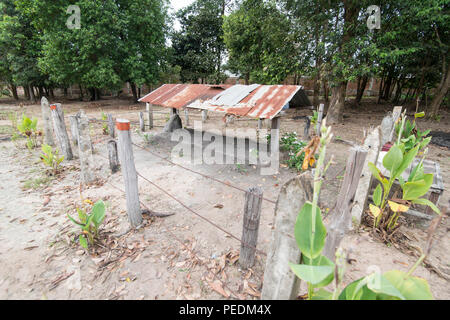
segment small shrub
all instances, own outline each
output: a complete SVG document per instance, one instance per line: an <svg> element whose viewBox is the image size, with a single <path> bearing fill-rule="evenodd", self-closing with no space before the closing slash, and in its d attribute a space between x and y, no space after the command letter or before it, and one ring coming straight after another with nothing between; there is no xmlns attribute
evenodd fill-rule
<svg viewBox="0 0 450 320"><path fill-rule="evenodd" d="M83 248L88 249L89 245L93 245L95 240L98 236L100 226L104 220L105 216L105 205L103 201L98 201L93 205L91 210L88 215L87 210L84 206L86 201L83 201L83 206L80 208L77 207L77 210L79 221L78 221L73 218L68 214L68 217L73 223L81 228L81 233L78 238L80 244Z"/></svg>
<svg viewBox="0 0 450 320"><path fill-rule="evenodd" d="M109 134L109 130L108 125L107 123L103 122L102 126L103 132L104 135L108 135ZM107 115L103 112L102 111L101 118L104 121L108 120L107 119Z"/></svg>
<svg viewBox="0 0 450 320"><path fill-rule="evenodd" d="M34 149L37 145L37 137L41 135L42 133L37 130L37 119L35 118L31 119L29 118L24 114L23 113L21 121L17 123L17 128L20 133L27 138L27 142L26 145L29 150Z"/></svg>
<svg viewBox="0 0 450 320"><path fill-rule="evenodd" d="M302 208L297 218L294 233L297 244L302 254L301 263L290 263L290 267L295 275L307 283L308 289L308 299L321 300L416 300L434 299L433 298L428 282L424 279L412 276L413 272L425 259L431 248L431 240L427 244L427 248L411 269L407 272L392 270L384 273L376 272L355 281L344 287L343 281L348 265L346 253L341 247L336 250L336 263L330 260L322 254L327 236L327 230L323 222L321 210L318 205L319 194L323 180L321 179L325 174L330 164L324 165L326 147L331 140L330 128L323 126L321 132L319 152L319 157L317 161L317 166L314 176L314 194L312 202L306 202ZM323 288L334 282L334 291L329 291ZM429 237L433 237L431 232Z"/></svg>
<svg viewBox="0 0 450 320"><path fill-rule="evenodd" d="M290 168L294 168L298 170L298 171L302 171L302 168L305 156L305 152L301 150L303 150L307 144L297 138L297 132L290 132L282 135L280 142L280 146L281 150L287 152L290 158L287 160L287 164Z"/></svg>
<svg viewBox="0 0 450 320"><path fill-rule="evenodd" d="M42 145L42 152L43 152L40 157L43 163L51 169L52 169L52 174L55 175L57 174L60 163L64 160L64 156L59 157L58 155L59 151L57 149L53 150L51 146L50 146L46 144Z"/></svg>

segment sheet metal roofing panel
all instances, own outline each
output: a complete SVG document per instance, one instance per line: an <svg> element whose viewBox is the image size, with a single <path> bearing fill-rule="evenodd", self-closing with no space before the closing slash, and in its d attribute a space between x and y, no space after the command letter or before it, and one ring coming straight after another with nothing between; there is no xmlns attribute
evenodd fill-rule
<svg viewBox="0 0 450 320"><path fill-rule="evenodd" d="M309 102L304 92L299 92L304 87L291 85L253 85L249 86L241 85L212 85L190 84L165 84L139 100L139 101L161 106L180 109L185 107L201 109L255 118L262 118L271 119L275 117L289 101L291 101L298 91L301 96L303 101Z"/></svg>
<svg viewBox="0 0 450 320"><path fill-rule="evenodd" d="M230 85L220 85L216 86L197 84L165 84L142 98L139 101L161 106L179 109L196 100L203 101L214 97L221 92L230 87Z"/></svg>
<svg viewBox="0 0 450 320"><path fill-rule="evenodd" d="M253 85L235 85L226 90L219 94L211 100L211 104L219 106L232 106L237 104L241 101L253 91L261 85L255 84Z"/></svg>
<svg viewBox="0 0 450 320"><path fill-rule="evenodd" d="M218 97L205 101L195 101L187 106L189 107L203 109L231 114L256 118L262 118L271 119L275 117L282 109L295 95L302 88L301 86L287 85L261 85L252 91L238 103L226 105L219 105L215 102ZM223 97L238 95L234 91L234 86L220 94ZM233 89L233 93L227 93Z"/></svg>

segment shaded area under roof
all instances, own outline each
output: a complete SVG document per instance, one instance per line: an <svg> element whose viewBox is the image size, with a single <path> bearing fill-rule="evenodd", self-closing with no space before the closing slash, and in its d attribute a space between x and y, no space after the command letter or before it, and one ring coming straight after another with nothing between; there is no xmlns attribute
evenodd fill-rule
<svg viewBox="0 0 450 320"><path fill-rule="evenodd" d="M220 112L240 116L244 116L253 118L272 119L280 112L287 103L291 103L291 107L301 107L310 106L311 104L304 91L302 86L286 85L212 85L190 84L165 84L139 100L140 101L160 106L179 109L186 108L192 108Z"/></svg>

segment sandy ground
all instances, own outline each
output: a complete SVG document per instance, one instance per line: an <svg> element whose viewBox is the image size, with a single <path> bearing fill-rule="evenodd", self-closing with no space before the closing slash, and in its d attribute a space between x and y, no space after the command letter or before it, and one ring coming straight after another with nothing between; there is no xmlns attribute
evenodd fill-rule
<svg viewBox="0 0 450 320"><path fill-rule="evenodd" d="M103 230L105 247L87 255L74 241L78 231L66 217L66 213L75 214L75 206L80 204L78 159L64 163L62 173L55 178L46 178L37 150L30 153L25 148L18 149L9 141L2 141L0 147L0 299L257 299L262 285L265 256L259 252L256 264L251 270L241 271L236 261L240 243L187 209L144 180L139 179L140 199L154 211L176 214L166 218L147 218L145 227L129 233L123 193L112 186L124 189L121 173L111 175L108 169L106 147L103 142L95 144L96 173L102 182L83 190L83 197L96 201L102 199L107 203L107 216ZM244 193L173 165L139 148L134 148L136 170L193 210L239 238L242 231ZM416 259L408 253L373 239L364 229L346 236L342 246L352 249L352 258L356 260L350 267L345 279L347 283L365 275L374 266L384 271L392 269L407 270ZM243 189L253 186L261 186L267 199L276 200L280 186L298 172L282 166L278 175L261 176L258 169L252 166L220 165L188 165L188 167ZM428 280L436 299L450 299L449 283L450 265L448 218L444 218L437 232L435 245L429 260L442 276L421 265L414 274ZM383 105L366 112L347 109L345 124L333 128L335 135L345 140L361 142L364 132L380 123L385 111L393 109L391 105ZM95 103L62 101L66 116L75 113L82 107L90 117L100 118L102 111L135 121L144 105L131 105L127 100L104 100ZM274 203L263 201L258 247L263 253L268 250L274 211ZM327 174L330 179L342 175L349 146L337 140L330 145L328 155L335 154L335 163ZM450 186L450 150L431 145L429 158L440 163L446 191ZM304 120L292 120L293 116L310 115L310 110L288 110L281 120L281 132L303 132ZM333 206L341 181L338 177L327 182L321 195L322 207L328 208ZM450 115L445 112L440 122L422 121L420 127L449 132ZM413 227L405 228L413 244L423 248L426 235L424 231ZM171 144L159 140L147 146L162 157L169 157ZM169 110L158 108L155 118L156 127L150 134L160 132L169 115ZM0 109L0 126L10 125L4 112L22 109L6 102ZM222 128L222 115L213 113L205 128ZM103 140L101 124L92 124L92 141ZM238 119L232 127L256 127L257 121ZM40 106L31 105L23 107L27 114L39 116ZM134 130L132 140L140 145L146 142ZM441 198L440 205L448 204L449 192L445 191ZM200 120L200 112L191 112L191 121Z"/></svg>

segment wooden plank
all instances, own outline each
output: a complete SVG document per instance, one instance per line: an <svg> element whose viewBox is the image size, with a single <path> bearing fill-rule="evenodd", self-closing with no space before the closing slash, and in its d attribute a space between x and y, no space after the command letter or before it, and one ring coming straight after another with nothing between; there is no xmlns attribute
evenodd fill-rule
<svg viewBox="0 0 450 320"><path fill-rule="evenodd" d="M324 104L320 104L319 107L318 114L317 125L316 132L317 136L320 136L320 133L323 116L324 110Z"/></svg>
<svg viewBox="0 0 450 320"><path fill-rule="evenodd" d="M77 115L71 115L70 117L69 115L70 126L71 130L72 142L75 146L78 145L78 135L79 137L78 128L78 124Z"/></svg>
<svg viewBox="0 0 450 320"><path fill-rule="evenodd" d="M148 103L146 103L146 108L148 119L148 121L149 129L153 129L154 125L153 124L153 110L152 106Z"/></svg>
<svg viewBox="0 0 450 320"><path fill-rule="evenodd" d="M60 103L50 105L53 122L53 126L55 134L56 135L60 150L63 155L65 160L73 160L73 155L72 150L64 119L64 113L61 107Z"/></svg>
<svg viewBox="0 0 450 320"><path fill-rule="evenodd" d="M141 132L145 132L145 127L144 114L143 112L139 112L139 116L140 130Z"/></svg>
<svg viewBox="0 0 450 320"><path fill-rule="evenodd" d="M81 109L76 118L78 129L78 143L79 155L81 171L81 178L83 183L88 184L92 183L95 179L94 170L94 161L92 151L92 145L90 137L89 126L89 120L84 111Z"/></svg>
<svg viewBox="0 0 450 320"><path fill-rule="evenodd" d="M312 201L313 197L313 177L309 171L291 179L281 187L276 204L269 251L267 256L261 300L292 300L297 298L300 284L300 280L296 276L289 267L289 263L300 263L301 258L301 254L294 236L294 230L297 217L301 209L306 201Z"/></svg>
<svg viewBox="0 0 450 320"><path fill-rule="evenodd" d="M107 146L108 151L108 155L110 166L111 171L113 174L117 172L119 169L119 161L118 157L117 144L115 140L112 139L108 141Z"/></svg>
<svg viewBox="0 0 450 320"><path fill-rule="evenodd" d="M327 236L325 246L322 254L334 262L335 258L335 252L346 232L352 229L352 212L351 214L352 205L367 156L368 150L362 147L351 147L346 167L346 171L344 175L344 180L337 198L334 208L331 210L326 219L327 227Z"/></svg>
<svg viewBox="0 0 450 320"><path fill-rule="evenodd" d="M364 147L367 148L368 152L362 171L361 176L359 180L357 189L352 210L352 218L356 225L356 227L360 225L363 214L366 207L372 181L372 175L369 169L368 164L369 162L376 163L381 149L380 130L380 125L371 131L370 131L364 142Z"/></svg>
<svg viewBox="0 0 450 320"><path fill-rule="evenodd" d="M115 125L114 120L112 114L107 114L108 128L109 134L111 138L114 138L115 136Z"/></svg>
<svg viewBox="0 0 450 320"><path fill-rule="evenodd" d="M135 166L130 129L130 124L129 120L121 119L116 119L116 125L118 136L118 151L125 188L128 218L132 227L137 227L142 224L142 215L140 206L137 174Z"/></svg>
<svg viewBox="0 0 450 320"><path fill-rule="evenodd" d="M248 189L245 195L244 216L243 228L239 262L240 266L244 269L248 269L254 265L258 235L258 232L260 223L261 209L263 193L262 189L258 187L253 187Z"/></svg>

